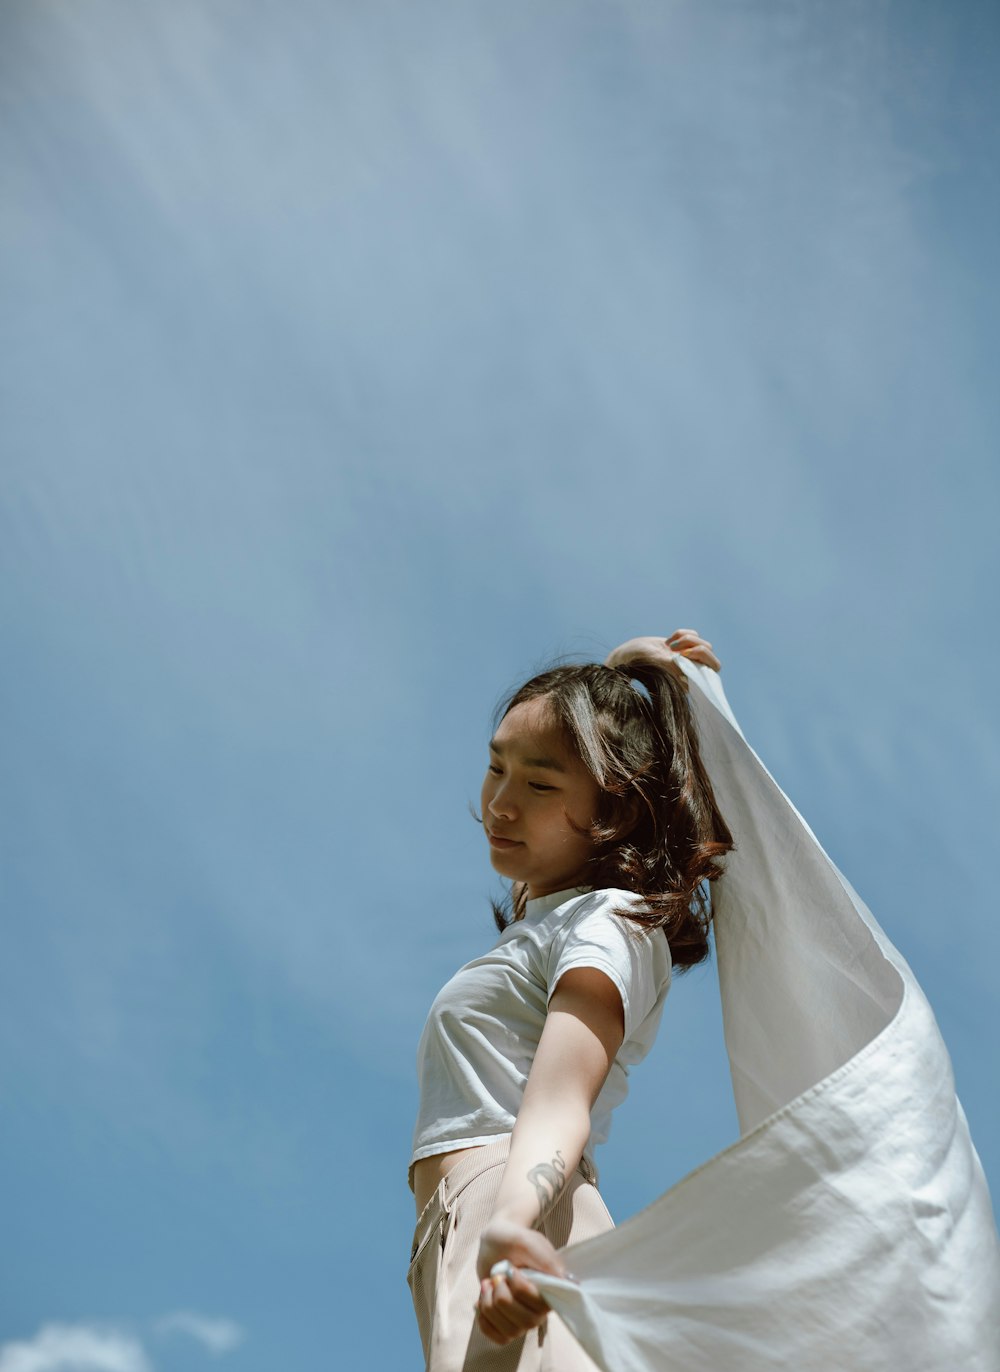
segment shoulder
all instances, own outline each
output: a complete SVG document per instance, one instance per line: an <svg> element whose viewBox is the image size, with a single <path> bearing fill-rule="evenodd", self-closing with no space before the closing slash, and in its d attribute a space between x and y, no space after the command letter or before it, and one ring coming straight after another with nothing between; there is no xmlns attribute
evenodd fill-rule
<svg viewBox="0 0 1000 1372"><path fill-rule="evenodd" d="M642 908L643 898L633 891L614 888L602 888L575 897L560 908L561 917L557 928L564 932L585 928L614 930L621 934L643 937L658 936L660 942L666 943L660 930L649 931L637 922L628 918L630 912Z"/></svg>
<svg viewBox="0 0 1000 1372"><path fill-rule="evenodd" d="M608 961L631 979L639 975L656 985L669 981L671 966L670 950L665 936L661 929L651 930L628 918L628 910L642 906L642 898L633 891L605 888L575 897L560 908L558 922L552 931L549 955L550 970L595 959L595 966Z"/></svg>
<svg viewBox="0 0 1000 1372"><path fill-rule="evenodd" d="M630 1040L639 1025L663 1003L671 977L671 960L667 941L661 929L649 930L627 918L628 909L641 903L641 897L630 891L602 889L576 897L562 908L561 922L555 931L548 950L546 977L550 997L564 975L572 969L592 968L604 973L617 989L624 1008L626 1041Z"/></svg>

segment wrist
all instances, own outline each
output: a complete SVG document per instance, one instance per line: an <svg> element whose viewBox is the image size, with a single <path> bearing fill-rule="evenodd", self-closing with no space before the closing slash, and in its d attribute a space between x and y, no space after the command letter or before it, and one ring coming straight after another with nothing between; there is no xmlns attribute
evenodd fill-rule
<svg viewBox="0 0 1000 1372"><path fill-rule="evenodd" d="M542 1218L539 1205L535 1197L524 1197L505 1199L498 1198L498 1202L489 1217L485 1226L486 1230L495 1231L515 1229L531 1229L536 1227Z"/></svg>
<svg viewBox="0 0 1000 1372"><path fill-rule="evenodd" d="M605 660L605 665L614 668L626 667L631 663L640 663L662 668L670 663L677 655L666 639L649 636L629 640L613 649Z"/></svg>

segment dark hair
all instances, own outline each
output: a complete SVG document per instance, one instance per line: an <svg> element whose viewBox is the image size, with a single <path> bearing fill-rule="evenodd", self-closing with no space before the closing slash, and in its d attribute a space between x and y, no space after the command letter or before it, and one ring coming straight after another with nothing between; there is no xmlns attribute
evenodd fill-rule
<svg viewBox="0 0 1000 1372"><path fill-rule="evenodd" d="M595 847L581 880L594 888L628 889L642 897L642 905L615 911L646 930L661 928L669 942L673 964L683 970L708 958L711 915L708 885L722 874L719 859L736 845L718 808L700 753L696 729L686 695L687 684L669 669L637 662L614 668L598 664L556 666L532 678L503 701L496 711L495 724L519 704L544 697L572 747L601 787L598 813L590 830ZM526 891L523 887L492 906L500 931L524 914Z"/></svg>

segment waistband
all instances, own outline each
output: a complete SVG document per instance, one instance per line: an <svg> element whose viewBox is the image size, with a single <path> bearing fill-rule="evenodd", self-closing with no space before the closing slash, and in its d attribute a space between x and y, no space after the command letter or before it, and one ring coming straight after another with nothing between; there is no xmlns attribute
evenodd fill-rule
<svg viewBox="0 0 1000 1372"><path fill-rule="evenodd" d="M436 1191L427 1202L417 1221L418 1233L425 1226L425 1222L439 1210L447 1213L464 1188L489 1169L505 1165L510 1150L511 1134L505 1134L486 1145L480 1145L461 1159L446 1173ZM597 1185L598 1175L595 1167L588 1158L582 1157L577 1169L586 1182Z"/></svg>

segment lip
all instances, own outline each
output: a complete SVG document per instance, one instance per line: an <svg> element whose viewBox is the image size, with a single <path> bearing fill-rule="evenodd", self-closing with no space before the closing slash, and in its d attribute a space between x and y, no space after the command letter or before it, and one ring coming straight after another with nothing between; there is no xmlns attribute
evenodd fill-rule
<svg viewBox="0 0 1000 1372"><path fill-rule="evenodd" d="M499 849L507 849L516 846L520 846L520 842L503 837L487 831L488 838L490 845Z"/></svg>

